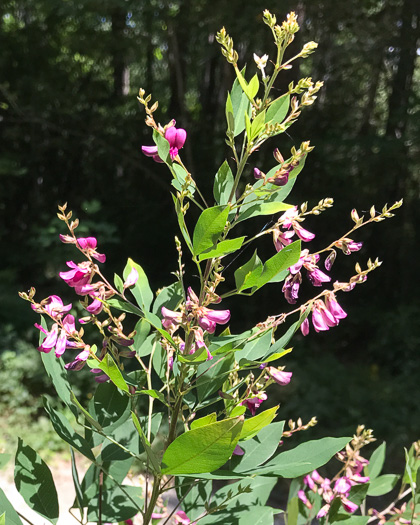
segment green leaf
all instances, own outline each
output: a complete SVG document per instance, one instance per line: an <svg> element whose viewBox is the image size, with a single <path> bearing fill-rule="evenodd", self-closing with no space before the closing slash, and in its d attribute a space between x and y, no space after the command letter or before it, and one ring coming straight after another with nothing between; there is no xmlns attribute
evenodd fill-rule
<svg viewBox="0 0 420 525"><path fill-rule="evenodd" d="M94 396L89 405L89 410L91 415L103 429L105 433L111 432L130 417L130 409L131 405L129 396L123 394L112 382L107 382L98 385Z"/></svg>
<svg viewBox="0 0 420 525"><path fill-rule="evenodd" d="M194 194L196 189L193 183L189 183L186 187L186 178L188 175L187 171L183 167L177 163L173 163L170 167L172 173L174 177L172 181L172 185L179 191L183 191L186 189L192 195Z"/></svg>
<svg viewBox="0 0 420 525"><path fill-rule="evenodd" d="M147 395L153 398L157 399L165 405L168 406L168 404L165 397L163 393L158 391L154 389L151 389L147 390L141 390L137 392L140 395Z"/></svg>
<svg viewBox="0 0 420 525"><path fill-rule="evenodd" d="M285 211L293 207L293 206L280 201L272 201L264 200L266 201L261 200L261 201L250 203L244 203L240 210L240 211L236 220L236 224L252 217L268 215L272 215L277 213L281 211Z"/></svg>
<svg viewBox="0 0 420 525"><path fill-rule="evenodd" d="M264 110L256 116L251 125L251 140L253 140L258 137L260 133L265 127L265 110Z"/></svg>
<svg viewBox="0 0 420 525"><path fill-rule="evenodd" d="M90 368L98 368L102 370L118 388L128 393L129 392L129 388L122 375L120 370L114 360L108 352L100 362L94 359L88 359L87 363Z"/></svg>
<svg viewBox="0 0 420 525"><path fill-rule="evenodd" d="M226 118L227 124L227 129L230 133L234 131L235 124L234 117L233 107L231 98L230 93L228 93L226 102L225 111Z"/></svg>
<svg viewBox="0 0 420 525"><path fill-rule="evenodd" d="M333 518L329 520L329 523L339 523L339 525L365 525L368 523L370 516L349 515L344 513L337 513Z"/></svg>
<svg viewBox="0 0 420 525"><path fill-rule="evenodd" d="M192 421L191 425L191 429L193 429L201 427L209 424L214 423L217 421L217 415L214 411L213 413L207 415L199 419L195 420Z"/></svg>
<svg viewBox="0 0 420 525"><path fill-rule="evenodd" d="M4 511L0 516L0 525L5 525L6 523L6 512Z"/></svg>
<svg viewBox="0 0 420 525"><path fill-rule="evenodd" d="M62 439L92 461L95 461L95 457L93 454L88 442L82 436L75 432L70 423L65 416L53 409L46 398L43 398L45 408L50 418L55 431Z"/></svg>
<svg viewBox="0 0 420 525"><path fill-rule="evenodd" d="M265 262L261 274L257 280L256 284L257 288L260 288L279 273L295 264L299 261L301 250L301 241L296 241L285 247L279 252Z"/></svg>
<svg viewBox="0 0 420 525"><path fill-rule="evenodd" d="M158 153L161 160L168 164L168 163L172 163L171 158L170 160L169 154L170 146L168 140L165 139L158 131L154 129L153 132L153 139L158 148Z"/></svg>
<svg viewBox="0 0 420 525"><path fill-rule="evenodd" d="M162 471L163 474L173 475L211 472L222 466L231 456L237 444L242 427L243 421L243 416L228 419L193 429L181 435L171 443L165 452L162 461L166 466Z"/></svg>
<svg viewBox="0 0 420 525"><path fill-rule="evenodd" d="M249 142L251 139L251 123L250 116L247 114L245 114L245 126L246 134L248 138Z"/></svg>
<svg viewBox="0 0 420 525"><path fill-rule="evenodd" d="M263 428L270 424L275 417L276 417L279 406L276 406L264 411L257 415L245 420L241 431L240 440L248 440L252 438L258 434Z"/></svg>
<svg viewBox="0 0 420 525"><path fill-rule="evenodd" d="M124 291L124 283L120 276L118 276L115 272L114 274L114 284L117 290L121 293L125 292Z"/></svg>
<svg viewBox="0 0 420 525"><path fill-rule="evenodd" d="M128 279L127 278L133 268L137 270L139 276L137 281L134 286L129 289L137 301L137 303L144 313L148 312L151 304L153 300L153 293L151 289L146 275L142 267L129 258L126 266L124 270L123 275L124 279Z"/></svg>
<svg viewBox="0 0 420 525"><path fill-rule="evenodd" d="M217 172L214 180L213 193L215 200L218 205L226 205L227 203L234 184L234 178L228 162L225 160Z"/></svg>
<svg viewBox="0 0 420 525"><path fill-rule="evenodd" d="M159 461L152 449L150 444L146 436L143 431L139 420L136 414L133 412L131 413L133 422L137 430L147 455L155 472L158 473L160 472L160 466Z"/></svg>
<svg viewBox="0 0 420 525"><path fill-rule="evenodd" d="M100 425L91 415L80 403L77 399L73 392L71 392L71 399L72 401L79 410L84 416L87 421L99 432L102 432L102 428Z"/></svg>
<svg viewBox="0 0 420 525"><path fill-rule="evenodd" d="M224 357L219 363L212 365L211 361L207 361L199 366L197 370L197 376L199 376L197 380L197 386L198 398L200 402L209 398L212 393L217 392L226 379L226 376L230 371L234 361L234 357L232 353Z"/></svg>
<svg viewBox="0 0 420 525"><path fill-rule="evenodd" d="M77 503L77 508L82 511L83 507L83 494L81 488L80 482L79 481L74 451L72 447L70 447L71 459L71 466L73 483L75 488L76 499L75 500Z"/></svg>
<svg viewBox="0 0 420 525"><path fill-rule="evenodd" d="M150 344L150 351L145 354L146 348L142 348L147 346L146 343L150 330L151 325L146 319L142 318L135 324L135 329L136 333L133 338L134 342L131 348L136 351L137 355L141 357L145 355L149 355L152 347ZM153 341L154 334L152 334L151 338Z"/></svg>
<svg viewBox="0 0 420 525"><path fill-rule="evenodd" d="M36 452L29 445L24 445L22 440L18 437L18 444L15 461L15 484L17 489L27 504L36 512L54 524L57 523L59 515L59 509L57 493L51 472L46 464Z"/></svg>
<svg viewBox="0 0 420 525"><path fill-rule="evenodd" d="M144 315L143 311L134 305L128 303L117 297L112 297L114 298L109 299L106 301L110 307L129 313L136 314L134 315L142 316Z"/></svg>
<svg viewBox="0 0 420 525"><path fill-rule="evenodd" d="M130 485L122 485L122 487L114 487L103 491L101 495L101 504L99 504L99 495L97 491L88 502L88 510L87 521L97 523L99 519L99 507L101 510L101 519L105 522L111 523L122 522L133 517L140 512L143 507L144 503L143 491L141 487L137 487Z"/></svg>
<svg viewBox="0 0 420 525"><path fill-rule="evenodd" d="M290 95L283 95L272 102L267 110L266 115L265 122L273 124L282 123L287 115L289 109L290 103Z"/></svg>
<svg viewBox="0 0 420 525"><path fill-rule="evenodd" d="M200 261L213 258L218 258L234 252L240 249L245 239L245 236L236 238L225 240L218 243L213 247L205 251L198 256Z"/></svg>
<svg viewBox="0 0 420 525"><path fill-rule="evenodd" d="M21 520L20 520L19 516L1 488L0 489L0 508L5 515L6 519L6 525L23 525Z"/></svg>
<svg viewBox="0 0 420 525"><path fill-rule="evenodd" d="M338 452L344 448L351 438L334 438L328 437L317 440L309 441L298 446L291 450L279 454L274 458L270 462L254 472L259 475L269 475L280 476L286 478L294 478L308 473L324 465Z"/></svg>
<svg viewBox="0 0 420 525"><path fill-rule="evenodd" d="M243 91L236 78L231 92L231 98L234 117L234 137L238 136L238 135L244 131L245 127L245 114L251 114L251 105L247 96Z"/></svg>
<svg viewBox="0 0 420 525"><path fill-rule="evenodd" d="M220 524L249 525L273 525L274 521L274 509L270 507L257 505L252 507L248 506L246 512L242 512L242 507L240 506L236 511L233 509L214 513L199 521L200 525ZM245 494L249 498L251 494Z"/></svg>
<svg viewBox="0 0 420 525"><path fill-rule="evenodd" d="M255 251L253 255L249 261L237 269L234 273L235 282L237 290L241 290L249 288L254 286L263 269L263 266L261 261L257 255L257 251Z"/></svg>
<svg viewBox="0 0 420 525"><path fill-rule="evenodd" d="M57 358L54 352L45 353L41 352L41 359L48 375L52 382L57 393L60 398L70 409L77 416L77 411L71 401L71 388L67 378L67 372L64 366L63 358ZM41 315L41 325L45 330L47 326L44 318ZM41 331L40 336L40 344L41 344L45 336Z"/></svg>
<svg viewBox="0 0 420 525"><path fill-rule="evenodd" d="M194 230L193 237L193 249L194 255L198 255L204 251L212 247L216 242L224 230L229 212L229 207L219 206L214 206L216 207L208 208L201 213Z"/></svg>
<svg viewBox="0 0 420 525"><path fill-rule="evenodd" d="M257 436L244 442L240 442L240 446L244 451L244 455L240 458L240 462L234 469L235 471L242 472L250 471L256 468L271 458L277 449L281 440L284 426L284 421L273 423L261 429Z"/></svg>
<svg viewBox="0 0 420 525"><path fill-rule="evenodd" d="M372 454L368 464L364 469L365 475L370 477L371 483L378 476L382 470L384 464L386 451L386 444L384 441Z"/></svg>
<svg viewBox="0 0 420 525"><path fill-rule="evenodd" d="M239 356L240 360L240 364L242 364L242 360L254 361L266 354L271 345L272 337L272 330L271 330L257 338L253 339L252 341L248 342L240 352Z"/></svg>
<svg viewBox="0 0 420 525"><path fill-rule="evenodd" d="M258 76L259 75L255 74L250 81L245 91L252 103L252 101L257 94L259 89L259 81Z"/></svg>
<svg viewBox="0 0 420 525"><path fill-rule="evenodd" d="M286 355L292 351L294 349L290 348L272 354L268 357L264 357L263 359L256 361L251 361L247 359L240 359L238 364L242 367L243 366L257 366L275 361Z"/></svg>
<svg viewBox="0 0 420 525"><path fill-rule="evenodd" d="M310 309L307 309L299 318L296 322L291 325L283 336L278 339L270 348L266 355L262 359L263 362L279 352L280 351L280 358L285 352L287 353L291 350L283 350L285 346L289 343L294 334L299 328L303 321L306 319L310 312Z"/></svg>
<svg viewBox="0 0 420 525"><path fill-rule="evenodd" d="M156 298L153 304L152 312L160 316L161 314L161 307L164 306L169 309L175 310L179 304L183 299L183 289L181 283L178 281L162 289Z"/></svg>
<svg viewBox="0 0 420 525"><path fill-rule="evenodd" d="M377 477L370 481L369 486L367 493L368 496L381 496L391 491L395 486L400 478L400 476L392 474L380 475L382 476Z"/></svg>
<svg viewBox="0 0 420 525"><path fill-rule="evenodd" d="M187 355L179 354L177 355L176 360L180 362L192 364L191 365L197 364L197 365L204 362L208 360L208 356L207 351L205 347L201 347L196 351L192 354L185 354Z"/></svg>
<svg viewBox="0 0 420 525"><path fill-rule="evenodd" d="M191 252L193 253L193 251L191 239L185 223L184 216L181 209L181 205L179 201L176 196L172 194L172 196L174 203L180 230L187 245Z"/></svg>

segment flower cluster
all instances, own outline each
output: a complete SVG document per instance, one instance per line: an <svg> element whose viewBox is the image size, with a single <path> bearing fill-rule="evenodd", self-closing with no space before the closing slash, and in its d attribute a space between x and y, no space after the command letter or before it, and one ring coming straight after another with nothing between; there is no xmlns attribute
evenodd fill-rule
<svg viewBox="0 0 420 525"><path fill-rule="evenodd" d="M174 334L177 329L181 326L188 334L192 334L188 352L192 354L201 348L206 348L209 360L213 358L204 341L204 331L210 334L214 334L217 324L224 325L230 320L230 310L213 310L202 304L190 286L185 304L180 311L173 311L163 306L161 309L162 317L162 325L170 334ZM179 347L183 353L186 347L185 342L181 340ZM213 297L213 302L220 302L220 298L215 299Z"/></svg>
<svg viewBox="0 0 420 525"><path fill-rule="evenodd" d="M311 308L312 314L312 323L316 332L327 331L331 327L337 326L340 320L345 318L347 314L338 303L333 292L326 292L324 301L320 299L314 301ZM301 331L304 336L308 335L309 331L309 320L307 316L301 325Z"/></svg>

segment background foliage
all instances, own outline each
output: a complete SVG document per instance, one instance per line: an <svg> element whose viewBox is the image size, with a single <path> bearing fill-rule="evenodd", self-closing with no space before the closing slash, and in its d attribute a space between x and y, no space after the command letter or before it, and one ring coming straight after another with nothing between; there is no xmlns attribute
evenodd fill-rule
<svg viewBox="0 0 420 525"><path fill-rule="evenodd" d="M160 101L160 118L162 125L172 118L189 133L184 153L198 183L204 188L224 157L224 99L233 79L233 70L223 61L214 33L225 24L240 53L240 63L254 51L260 54L272 48L271 35L260 19L264 7L281 17L294 8L302 28L293 44L297 52L305 41L316 40L320 47L312 57L295 65L280 81L279 90L305 74L325 83L317 101L277 144L286 157L292 145L308 139L316 146L294 191L294 199L310 199L310 205L325 197L335 198L334 210L307 221L308 229L316 232L320 248L342 233L350 223L349 211L356 205L359 211L404 198L404 206L394 220L361 233L368 248L356 255L364 263L369 255L386 261L366 285L340 300L350 316L333 331L296 341L291 360L295 381L284 391L282 417L318 417L322 424L311 433L342 435L362 423L374 428L378 437L399 446L415 439L420 408L414 402L420 369L418 350L420 341L417 266L419 238L419 86L419 5L417 0L352 0L338 5L331 0L229 2L176 0L172 1L94 0L7 0L0 3L0 237L2 248L0 279L0 373L12 383L1 397L0 406L17 403L28 407L28 418L39 416L33 406L40 389L30 371L35 370L40 356L26 350L36 330L28 330L35 317L17 297L17 291L39 282L39 298L56 291L65 297L68 291L57 275L71 255L57 237L61 225L55 216L56 205L66 201L83 221L79 232L95 235L108 258L107 275L121 269L128 255L142 264L154 289L171 283L169 273L176 268L176 249L163 254L161 247L172 243L176 228L166 170L141 154L139 145L152 143L135 96L140 85ZM235 305L234 330L288 308L275 285L261 292L256 301L243 299ZM335 265L334 270L349 276L356 256ZM260 150L261 169L271 162L271 150ZM9 373L12 356L16 373ZM251 181L253 166L247 167Z"/></svg>

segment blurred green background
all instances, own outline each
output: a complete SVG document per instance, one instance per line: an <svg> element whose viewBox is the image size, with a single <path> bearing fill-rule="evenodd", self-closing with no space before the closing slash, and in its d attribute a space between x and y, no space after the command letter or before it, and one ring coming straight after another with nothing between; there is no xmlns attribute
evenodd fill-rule
<svg viewBox="0 0 420 525"><path fill-rule="evenodd" d="M163 125L172 118L189 133L183 157L204 193L211 195L212 177L228 153L224 141L224 101L233 81L233 70L222 57L214 35L224 24L234 40L241 66L248 62L248 72L255 69L251 53L274 55L270 30L262 23L262 11L267 7L281 21L291 9L297 12L301 29L289 50L289 58L311 39L319 43L318 51L283 74L275 88L280 94L290 82L307 75L325 83L315 104L303 112L300 121L253 156L260 169L273 165L272 150L278 146L287 159L291 147L309 139L314 147L289 201L314 205L322 198L334 197L334 209L306 221L304 226L318 235L310 248L322 248L351 227L350 210L356 206L359 213L404 198L404 205L393 219L363 230L354 239L365 241L362 251L350 257L339 256L332 270L333 280L351 277L356 260L364 266L369 256L385 262L362 286L338 299L350 316L328 333L295 337L294 352L283 361L295 375L290 386L281 390L281 417L318 417L320 423L310 436L351 433L360 422L373 429L380 440L386 439L398 458L402 458L401 447L420 437L419 379L420 307L418 299L420 122L419 4L418 0L303 0L299 1L105 0L3 0L0 4L0 234L0 411L3 431L0 446L27 425L39 425L30 439L49 440L38 396L49 388L36 349L35 315L16 293L35 284L38 300L56 292L68 301L78 302L57 276L74 253L57 239L64 226L56 217L56 206L66 201L82 223L78 234L96 235L101 252L107 253L106 276L121 272L128 255L143 266L155 290L172 282L170 272L176 270L176 253L173 240L177 227L170 194L170 176L164 167L141 155L141 144L153 144L136 97L140 86L160 102L157 118ZM249 298L231 301L233 330L242 330L271 314L289 310L277 283ZM93 388L91 376L83 371L72 376L84 394ZM270 239L258 248L267 256L274 253ZM256 233L265 223L248 223L246 234ZM247 166L246 177L252 182L253 165ZM306 285L301 296L310 298L311 287Z"/></svg>

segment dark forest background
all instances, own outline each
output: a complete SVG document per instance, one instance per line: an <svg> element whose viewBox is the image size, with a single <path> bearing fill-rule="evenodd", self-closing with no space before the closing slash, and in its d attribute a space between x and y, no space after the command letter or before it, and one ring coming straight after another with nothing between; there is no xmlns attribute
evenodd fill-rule
<svg viewBox="0 0 420 525"><path fill-rule="evenodd" d="M80 233L98 236L100 251L107 253L106 274L120 273L129 255L143 266L154 289L170 284L177 260L173 240L177 227L170 194L170 178L166 168L141 155L141 144L152 144L150 129L144 125L144 113L135 98L141 86L161 103L157 114L162 125L172 118L189 133L183 156L201 188L210 196L212 177L226 156L224 102L234 78L232 68L224 61L214 35L224 25L233 38L242 64L253 70L252 52L273 54L272 34L262 22L262 11L268 7L281 21L291 9L297 12L301 29L289 51L291 57L310 39L320 43L316 53L284 74L276 86L280 93L292 81L308 75L325 83L315 104L303 112L299 122L257 154L260 168L272 161L271 152L276 145L287 156L292 146L309 139L315 147L288 201L314 205L323 197L334 197L334 209L304 222L306 228L317 233L313 248L324 246L351 227L350 210L356 206L359 213L404 198L404 204L395 217L360 232L355 239L365 241L362 251L350 257L339 256L332 273L335 280L349 277L357 260L364 266L369 256L384 261L382 267L370 276L366 284L338 299L350 315L337 328L325 333L295 338L294 351L285 363L295 378L281 393L281 417L318 417L320 424L311 431L311 436L353 432L358 423L366 423L402 459L401 447L420 437L419 379L420 375L419 232L420 101L419 0L304 0L296 1L110 0L3 0L0 4L0 411L11 429L16 420L40 419L39 393L48 387L34 346L36 317L16 293L35 284L39 300L53 293L77 302L57 276L74 253L57 239L64 225L56 218L56 205L67 201L81 221ZM270 314L288 310L279 285L273 285L253 296L228 305L235 309L231 328L241 330ZM89 381L85 392L94 386L82 371L75 381ZM251 182L253 165L246 171ZM267 241L267 254L272 253L272 245ZM263 224L249 225L257 231Z"/></svg>

